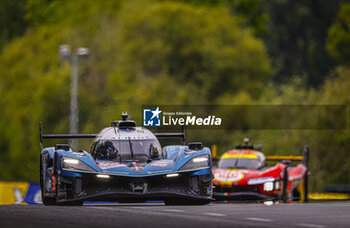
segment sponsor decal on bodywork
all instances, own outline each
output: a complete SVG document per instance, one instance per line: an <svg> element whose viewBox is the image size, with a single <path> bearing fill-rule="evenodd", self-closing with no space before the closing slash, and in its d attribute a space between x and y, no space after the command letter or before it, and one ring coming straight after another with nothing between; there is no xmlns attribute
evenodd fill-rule
<svg viewBox="0 0 350 228"><path fill-rule="evenodd" d="M158 161L153 163L152 162L151 166L166 167L169 163L170 162L162 161Z"/></svg>
<svg viewBox="0 0 350 228"><path fill-rule="evenodd" d="M234 170L227 171L225 170L221 170L223 171L219 171L214 174L215 179L219 181L224 181L237 182L243 179L244 178L244 174L242 172Z"/></svg>
<svg viewBox="0 0 350 228"><path fill-rule="evenodd" d="M257 178L248 180L248 185L253 185L262 184L266 182L272 182L276 179L272 177L264 177L262 178Z"/></svg>
<svg viewBox="0 0 350 228"><path fill-rule="evenodd" d="M119 167L124 166L126 166L122 164L117 162L97 162L97 165L102 169L107 169Z"/></svg>
<svg viewBox="0 0 350 228"><path fill-rule="evenodd" d="M248 154L232 153L234 154L226 153L228 154L224 154L222 157L223 159L230 158L239 158L252 159L256 159L259 157L255 154Z"/></svg>

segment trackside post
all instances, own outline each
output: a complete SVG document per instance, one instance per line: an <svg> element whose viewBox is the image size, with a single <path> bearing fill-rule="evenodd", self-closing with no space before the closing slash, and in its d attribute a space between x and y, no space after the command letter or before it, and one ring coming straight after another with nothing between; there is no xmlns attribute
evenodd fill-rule
<svg viewBox="0 0 350 228"><path fill-rule="evenodd" d="M303 162L307 169L306 170L304 181L304 190L305 188L304 195L304 202L308 202L308 180L309 164L308 166L309 160L309 146L306 145L304 148L303 157Z"/></svg>

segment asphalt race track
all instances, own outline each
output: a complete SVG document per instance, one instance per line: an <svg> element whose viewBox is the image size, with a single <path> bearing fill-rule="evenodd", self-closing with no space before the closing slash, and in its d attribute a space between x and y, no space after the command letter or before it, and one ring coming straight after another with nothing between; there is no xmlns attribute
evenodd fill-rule
<svg viewBox="0 0 350 228"><path fill-rule="evenodd" d="M271 205L257 204L245 204L241 203L231 204L214 203L204 206L165 206L161 203L145 204L130 204L86 205L79 207L48 206L38 205L6 205L0 206L0 227L48 227L50 228L59 227L158 227L166 228L173 227L204 227L212 227L216 228L227 227L304 227L314 228L335 227L350 227L350 202L331 202L333 203L283 204L275 204Z"/></svg>

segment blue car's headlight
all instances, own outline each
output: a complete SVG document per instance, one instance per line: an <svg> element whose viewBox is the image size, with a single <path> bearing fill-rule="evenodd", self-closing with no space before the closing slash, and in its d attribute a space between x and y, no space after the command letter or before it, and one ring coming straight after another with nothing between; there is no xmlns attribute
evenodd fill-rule
<svg viewBox="0 0 350 228"><path fill-rule="evenodd" d="M179 169L183 171L186 170L193 170L198 169L209 168L210 166L210 160L209 155L203 155L195 157L194 157L190 160L184 165Z"/></svg>
<svg viewBox="0 0 350 228"><path fill-rule="evenodd" d="M96 172L93 168L83 162L78 159L69 157L61 157L61 165L62 169L64 169L78 171Z"/></svg>

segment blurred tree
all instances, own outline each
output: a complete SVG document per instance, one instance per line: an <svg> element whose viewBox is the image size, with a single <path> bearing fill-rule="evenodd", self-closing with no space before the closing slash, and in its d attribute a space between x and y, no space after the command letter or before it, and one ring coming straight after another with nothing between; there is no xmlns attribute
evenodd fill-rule
<svg viewBox="0 0 350 228"><path fill-rule="evenodd" d="M265 35L269 32L268 31L267 23L269 19L269 15L267 13L264 9L265 1L263 0L237 0L233 1L225 0L225 4L229 6L234 14L238 15L243 18L242 19L243 23L242 24L246 27L251 27L253 30L255 35L260 36Z"/></svg>
<svg viewBox="0 0 350 228"><path fill-rule="evenodd" d="M268 52L272 59L272 64L275 72L274 77L276 82L285 82L295 75L305 75L307 84L313 86L321 85L325 76L332 70L335 65L333 60L328 54L325 45L328 29L338 11L340 0L329 1L325 0L314 0L310 1L294 0L266 0L263 4L264 11L269 15L268 26L269 32L263 38L268 49Z"/></svg>
<svg viewBox="0 0 350 228"><path fill-rule="evenodd" d="M201 92L207 99L212 101L225 92L236 93L242 90L250 90L255 97L270 73L270 68L268 59L261 41L253 37L249 30L239 28L237 19L231 16L227 10L223 8L194 7L183 4L164 2L164 3L140 5L131 4L121 12L117 29L118 55L118 65L131 75L142 75L148 77L154 77L164 74L173 78L178 82L182 84L192 83L201 88Z"/></svg>
<svg viewBox="0 0 350 228"><path fill-rule="evenodd" d="M349 31L350 25L350 4L342 4L336 19L330 28L327 43L327 48L330 54L333 56L341 63L350 66L350 29Z"/></svg>
<svg viewBox="0 0 350 228"><path fill-rule="evenodd" d="M89 25L91 30L95 31L95 27L98 23L94 24L93 21L97 22L99 18L106 16L116 15L115 14L122 4L123 0L113 1L105 1L83 0L77 0L73 1L65 0L27 0L27 9L26 18L32 26L37 26L51 24L65 24L71 26L76 26Z"/></svg>
<svg viewBox="0 0 350 228"><path fill-rule="evenodd" d="M25 13L26 1L24 0L12 1L14 0L2 0L0 3L0 52L4 45L12 39L19 36L23 35L27 28L27 23L25 20Z"/></svg>
<svg viewBox="0 0 350 228"><path fill-rule="evenodd" d="M59 14L56 12L61 10L59 9L65 6L63 5L68 4L66 0L59 1L53 0L54 1L48 0L27 0L27 4L26 6L27 10L26 14L26 18L30 23L33 26L37 26L51 23L56 22L60 19L55 15Z"/></svg>
<svg viewBox="0 0 350 228"><path fill-rule="evenodd" d="M5 158L1 175L2 178L11 179L18 178L30 180L36 180L36 174L38 162L37 157L40 150L38 142L38 124L41 119L50 125L45 126L49 129L62 129L62 125L66 120L68 109L69 73L69 68L65 67L63 71L54 70L58 65L57 44L63 41L62 29L52 28L42 28L41 30L27 33L25 37L13 41L5 47L0 57L0 93L1 91L0 106L2 108L0 124L1 135L0 144L2 148L6 148L1 154L1 158Z"/></svg>
<svg viewBox="0 0 350 228"><path fill-rule="evenodd" d="M171 0L169 1L178 2L182 2L184 3L202 6L212 6L216 7L214 6L222 5L223 2L227 0ZM165 0L158 0L160 2Z"/></svg>
<svg viewBox="0 0 350 228"><path fill-rule="evenodd" d="M311 135L310 139L314 142L313 146L315 155L314 159L316 160L314 169L318 174L315 181L319 181L318 186L324 186L328 184L344 184L349 183L350 176L350 172L348 168L350 164L349 150L350 146L350 132L348 126L345 126L346 130L332 131L319 131L315 134ZM327 104L350 105L350 70L346 67L338 67L326 81L322 87L316 99L319 104ZM350 120L350 112L347 108L347 124Z"/></svg>
<svg viewBox="0 0 350 228"><path fill-rule="evenodd" d="M322 84L325 78L335 66L335 62L329 55L325 47L327 36L327 32L337 13L341 2L347 2L347 0L336 0L332 1L324 0L314 0L310 1L296 0L207 0L202 3L203 5L216 6L225 6L231 9L231 13L239 18L239 25L251 29L256 36L262 38L264 42L271 60L273 71L273 80L279 84L286 83L292 78L297 75L303 75L308 86L316 87ZM192 0L190 1L185 1L196 5L201 4L200 1Z"/></svg>
<svg viewBox="0 0 350 228"><path fill-rule="evenodd" d="M193 5L198 6L218 7L219 6L228 8L234 16L238 18L241 26L248 27L252 29L255 35L261 35L267 33L267 27L266 23L268 19L268 15L263 10L263 6L264 0L170 0L168 1L182 2Z"/></svg>

